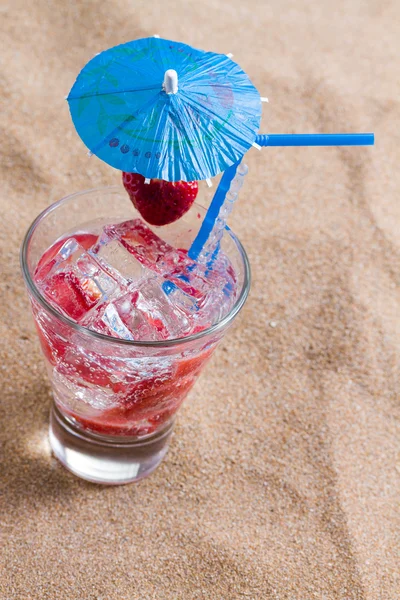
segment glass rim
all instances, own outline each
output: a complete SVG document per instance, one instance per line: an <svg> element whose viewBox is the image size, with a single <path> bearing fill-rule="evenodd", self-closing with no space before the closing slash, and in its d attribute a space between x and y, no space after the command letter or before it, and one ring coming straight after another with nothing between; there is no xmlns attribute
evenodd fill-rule
<svg viewBox="0 0 400 600"><path fill-rule="evenodd" d="M221 330L233 320L242 308L248 296L250 290L251 274L250 266L247 254L239 239L229 227L225 232L230 235L238 250L244 266L244 279L242 287L233 307L224 317L208 328L189 336L157 341L126 340L110 336L94 331L79 324L55 309L44 297L37 287L29 271L27 259L31 239L37 227L45 217L69 200L89 193L110 191L121 192L121 188L115 185L98 187L76 192L63 197L46 208L33 220L24 237L20 252L20 260L21 268L26 287L36 300L41 304L43 308L58 320L80 333L105 342L126 347L146 347L159 348L172 347L197 340ZM195 202L194 204L205 210L201 205Z"/></svg>

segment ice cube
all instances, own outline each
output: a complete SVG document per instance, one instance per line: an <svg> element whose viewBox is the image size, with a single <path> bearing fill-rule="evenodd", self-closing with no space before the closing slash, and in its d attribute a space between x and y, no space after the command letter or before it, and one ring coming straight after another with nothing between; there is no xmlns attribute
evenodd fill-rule
<svg viewBox="0 0 400 600"><path fill-rule="evenodd" d="M43 260L43 256L39 263L37 269L35 273L35 280L39 282L43 281L48 274L55 271L60 263L67 260L78 248L79 244L75 238L68 238L59 248L49 260Z"/></svg>
<svg viewBox="0 0 400 600"><path fill-rule="evenodd" d="M129 331L132 340L147 340L152 341L161 339L156 328L155 329L142 312L138 306L137 302L139 297L139 292L136 290L129 292L114 302L113 307L118 316L120 323Z"/></svg>
<svg viewBox="0 0 400 600"><path fill-rule="evenodd" d="M115 333L118 338L127 340L131 340L131 341L135 339L133 335L128 328L124 323L121 318L114 304L110 302L106 307L103 314L101 318L104 324L108 327L111 332Z"/></svg>
<svg viewBox="0 0 400 600"><path fill-rule="evenodd" d="M222 291L226 287L227 280L222 274L215 270L211 270L205 265L196 264L194 268L185 268L174 274L169 276L169 281L179 288L181 292L192 298L196 302L197 310L203 307L210 293L215 297L220 297Z"/></svg>
<svg viewBox="0 0 400 600"><path fill-rule="evenodd" d="M199 310L199 307L195 296L185 292L178 286L172 281L165 280L162 284L162 288L164 292L168 297L169 301L178 307L186 313L191 315L195 313Z"/></svg>
<svg viewBox="0 0 400 600"><path fill-rule="evenodd" d="M96 307L86 315L81 324L97 332L119 338L133 341L136 340L145 340L152 341L163 339L160 335L157 329L152 326L136 305L137 299L139 295L137 291L129 291L121 296L113 299L99 307Z"/></svg>
<svg viewBox="0 0 400 600"><path fill-rule="evenodd" d="M221 310L223 310L221 303L221 295L214 294L211 296L210 289L208 294L202 292L199 299L199 293L194 296L184 292L181 288L177 286L171 281L165 281L163 285L163 289L168 296L170 302L173 304L175 312L178 311L185 314L190 324L190 331L186 331L186 335L192 334L208 327L217 321Z"/></svg>
<svg viewBox="0 0 400 600"><path fill-rule="evenodd" d="M160 339L160 337L136 305L138 296L138 292L130 292L110 303L106 308L102 316L102 322L107 325L111 334L122 339L135 340L147 340L152 341Z"/></svg>
<svg viewBox="0 0 400 600"><path fill-rule="evenodd" d="M233 305L236 298L237 289L235 275L234 271L229 261L222 252L216 252L205 265L196 263L194 268L188 267L179 275L170 279L179 286L181 291L185 292L191 297L196 299L196 309L191 311L191 319L194 325L192 332L205 328L217 322L229 312Z"/></svg>
<svg viewBox="0 0 400 600"><path fill-rule="evenodd" d="M164 281L160 278L155 278L145 279L138 288L138 297L136 301L136 306L146 318L148 322L160 335L160 339L170 339L186 335L190 332L191 324L183 303L178 302L174 302L174 293L167 294L163 287Z"/></svg>
<svg viewBox="0 0 400 600"><path fill-rule="evenodd" d="M116 239L144 266L163 275L169 274L177 268L196 264L187 256L186 251L176 249L158 236L140 219L135 219L115 225L106 226L103 233L111 239Z"/></svg>
<svg viewBox="0 0 400 600"><path fill-rule="evenodd" d="M73 238L68 238L53 258L51 267L42 278L38 278L38 284L41 290L50 302L68 316L78 321L90 310L95 306L103 302L119 291L121 283L104 270L98 261Z"/></svg>
<svg viewBox="0 0 400 600"><path fill-rule="evenodd" d="M104 232L97 243L90 251L99 262L105 270L110 270L115 278L121 278L125 282L130 282L139 280L144 274L145 269L142 265L124 246L119 239L114 239Z"/></svg>
<svg viewBox="0 0 400 600"><path fill-rule="evenodd" d="M118 288L118 282L115 276L111 276L109 268L107 272L100 263L94 259L92 255L85 251L76 259L76 272L78 272L84 288L94 295L99 300L105 300L111 296Z"/></svg>

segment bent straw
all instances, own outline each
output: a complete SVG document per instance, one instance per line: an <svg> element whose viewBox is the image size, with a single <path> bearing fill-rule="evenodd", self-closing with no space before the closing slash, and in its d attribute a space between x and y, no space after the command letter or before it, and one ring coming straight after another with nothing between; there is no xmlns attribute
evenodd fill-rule
<svg viewBox="0 0 400 600"><path fill-rule="evenodd" d="M270 147L331 146L369 146L374 144L374 133L337 133L335 134L260 134L256 136L255 143L261 147L272 146ZM240 161L227 169L224 173L205 217L199 231L188 252L189 257L197 261L213 231L220 211L225 201L226 195L235 176Z"/></svg>

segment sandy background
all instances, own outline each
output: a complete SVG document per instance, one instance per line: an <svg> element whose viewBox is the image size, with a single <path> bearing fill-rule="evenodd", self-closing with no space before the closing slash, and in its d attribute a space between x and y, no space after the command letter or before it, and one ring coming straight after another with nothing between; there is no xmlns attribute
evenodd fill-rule
<svg viewBox="0 0 400 600"><path fill-rule="evenodd" d="M1 324L0 367L1 507L0 598L68 600L200 599L393 600L399 597L398 563L399 555L399 451L400 277L400 159L399 4L396 0L297 2L223 0L83 1L7 0L2 4L1 127ZM264 132L375 131L377 142L374 149L272 149L250 153L247 187L231 223L248 250L253 269L252 294L237 323L182 409L170 452L156 474L137 486L103 488L75 479L51 457L46 439L49 389L19 270L17 249L30 222L50 202L70 192L119 181L117 173L86 153L72 126L64 99L81 67L100 49L155 33L213 51L231 52L271 103L264 107Z"/></svg>

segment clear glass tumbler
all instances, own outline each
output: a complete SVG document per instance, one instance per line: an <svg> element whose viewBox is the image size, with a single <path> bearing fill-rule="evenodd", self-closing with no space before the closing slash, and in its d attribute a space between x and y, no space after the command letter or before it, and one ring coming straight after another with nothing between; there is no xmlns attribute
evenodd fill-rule
<svg viewBox="0 0 400 600"><path fill-rule="evenodd" d="M177 411L208 360L246 300L250 284L249 263L243 247L231 230L225 232L222 247L235 269L238 288L235 304L227 315L211 327L188 337L166 341L134 342L110 337L81 326L60 313L47 302L34 282L34 272L40 258L53 243L78 228L85 232L85 224L97 220L99 228L106 223L122 222L139 216L122 188L114 187L86 191L69 196L52 205L39 215L28 230L21 249L21 265L52 388L54 400L51 407L49 436L53 452L63 465L75 474L89 481L106 484L121 484L140 480L154 470L166 454ZM166 241L179 242L179 248L188 248L199 227L200 219L206 211L196 204L179 222L163 227L160 234Z"/></svg>

